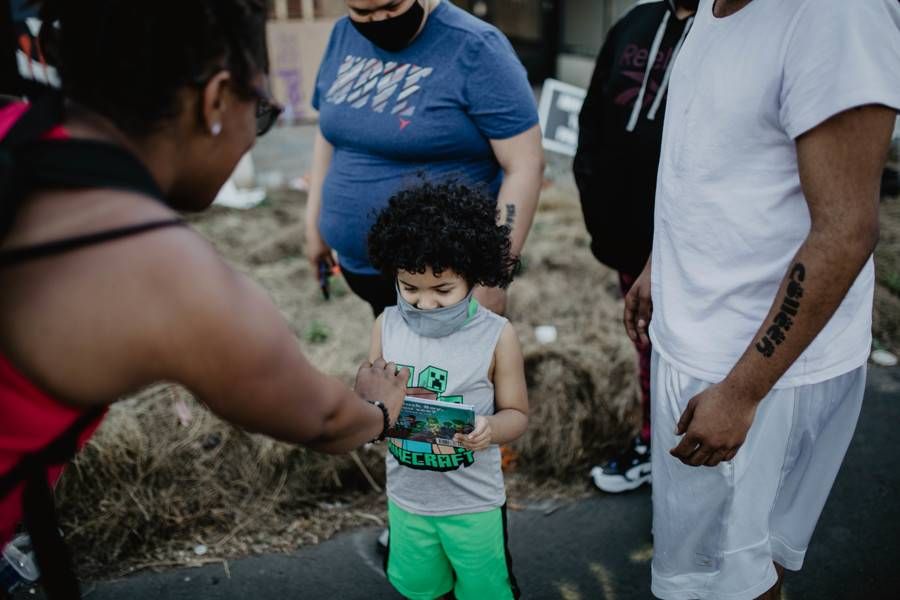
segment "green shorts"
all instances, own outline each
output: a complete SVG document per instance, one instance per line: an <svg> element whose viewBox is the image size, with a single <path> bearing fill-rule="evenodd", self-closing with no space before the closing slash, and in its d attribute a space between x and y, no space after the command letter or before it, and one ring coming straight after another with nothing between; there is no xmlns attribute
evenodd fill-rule
<svg viewBox="0 0 900 600"><path fill-rule="evenodd" d="M453 591L457 600L507 600L519 597L518 590L512 573L507 545L505 506L480 513L440 516L425 516L409 513L388 500L388 514L390 533L387 561L387 576L392 585L403 595L412 600L433 600Z"/></svg>

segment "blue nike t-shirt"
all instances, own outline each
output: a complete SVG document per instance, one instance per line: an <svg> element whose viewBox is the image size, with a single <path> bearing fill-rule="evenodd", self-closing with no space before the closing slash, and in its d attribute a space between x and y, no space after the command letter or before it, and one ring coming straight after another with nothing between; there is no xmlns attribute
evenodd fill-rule
<svg viewBox="0 0 900 600"><path fill-rule="evenodd" d="M421 34L407 47L398 52L389 52L377 47L356 31L347 16L336 22L318 74L312 104L320 113L320 131L335 149L324 183L319 227L325 241L338 252L343 269L360 274L376 274L367 257L366 238L376 215L394 193L424 178L430 181L450 179L474 185L483 184L495 198L503 176L488 140L512 138L538 123L535 101L523 67L505 36L493 27L444 0L432 11Z"/></svg>

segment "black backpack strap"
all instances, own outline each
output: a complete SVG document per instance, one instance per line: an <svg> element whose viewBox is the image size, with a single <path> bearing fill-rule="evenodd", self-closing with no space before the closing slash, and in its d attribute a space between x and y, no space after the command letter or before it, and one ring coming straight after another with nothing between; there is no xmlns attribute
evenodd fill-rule
<svg viewBox="0 0 900 600"><path fill-rule="evenodd" d="M29 104L27 109L0 140L0 148L10 148L39 139L45 134L61 123L63 115L63 100L61 94L48 92L40 95Z"/></svg>
<svg viewBox="0 0 900 600"><path fill-rule="evenodd" d="M49 467L63 464L72 458L77 451L78 439L85 429L103 415L104 408L96 408L84 413L50 443L41 449L26 455L9 471L0 478L0 497L5 497L18 485L24 483L22 502L24 522L29 533L41 576L42 585L49 600L68 600L80 598L80 590L69 552L61 536L52 491L47 479L47 471Z"/></svg>
<svg viewBox="0 0 900 600"><path fill-rule="evenodd" d="M163 202L165 198L153 178L141 162L124 148L100 141L70 139L56 140L42 140L41 138L61 123L64 114L62 97L57 93L44 93L34 100L0 140L0 176L14 177L14 182L31 189L39 187L71 187L80 188L99 187L127 189L143 193ZM0 197L4 197L7 204L16 200L15 195L25 190L1 186Z"/></svg>
<svg viewBox="0 0 900 600"><path fill-rule="evenodd" d="M22 497L24 516L24 523L30 536L40 574L40 581L48 600L72 600L81 598L80 588L70 553L59 531L59 524L52 492L47 481L46 471L33 470L28 473Z"/></svg>
<svg viewBox="0 0 900 600"><path fill-rule="evenodd" d="M14 157L19 146L39 139L61 121L63 102L59 94L49 93L38 96L27 108L0 140L0 238L8 231L15 219L22 190L22 181L20 175L21 164Z"/></svg>
<svg viewBox="0 0 900 600"><path fill-rule="evenodd" d="M17 485L26 479L26 473L36 468L45 470L47 466L63 464L73 457L77 449L77 441L83 431L103 415L105 407L88 410L83 413L65 430L41 449L28 453L12 468L0 477L0 498L6 497Z"/></svg>
<svg viewBox="0 0 900 600"><path fill-rule="evenodd" d="M62 99L56 94L46 94L38 98L24 113L0 141L0 238L12 226L21 200L33 189L79 189L96 188L130 190L164 203L164 196L153 177L139 160L124 148L100 141L68 139L58 140L45 140L39 139L58 124L62 117ZM165 227L183 225L182 219L166 219L51 242L30 247L0 252L0 267L6 266Z"/></svg>
<svg viewBox="0 0 900 600"><path fill-rule="evenodd" d="M0 225L0 232L11 225L17 201L30 189L40 188L48 189L97 188L131 190L163 202L163 196L155 181L143 165L130 153L119 147L100 142L80 140L55 140L24 143L14 155L16 172L5 193L0 189L0 201L4 201L9 209ZM183 220L176 218L148 222L49 242L23 248L16 248L0 251L0 268L28 261L165 227L186 225Z"/></svg>
<svg viewBox="0 0 900 600"><path fill-rule="evenodd" d="M66 139L58 140L34 141L21 146L15 153L16 165L22 179L31 188L109 188L135 191L164 203L164 197L156 182L141 162L132 154L123 148L104 142L85 140Z"/></svg>

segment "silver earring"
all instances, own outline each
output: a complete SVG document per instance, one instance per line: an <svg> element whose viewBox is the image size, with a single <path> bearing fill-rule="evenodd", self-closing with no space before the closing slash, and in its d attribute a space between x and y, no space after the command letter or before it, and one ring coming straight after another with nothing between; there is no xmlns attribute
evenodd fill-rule
<svg viewBox="0 0 900 600"><path fill-rule="evenodd" d="M211 127L211 134L214 136L219 136L222 131L222 124L218 122L215 122Z"/></svg>

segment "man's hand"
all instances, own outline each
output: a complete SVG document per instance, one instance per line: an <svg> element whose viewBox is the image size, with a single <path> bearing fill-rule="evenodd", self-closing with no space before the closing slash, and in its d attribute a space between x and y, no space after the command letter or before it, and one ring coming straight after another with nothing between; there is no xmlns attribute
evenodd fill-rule
<svg viewBox="0 0 900 600"><path fill-rule="evenodd" d="M736 393L723 382L709 388L692 398L681 416L676 429L676 434L683 435L680 443L669 452L688 466L715 466L721 462L731 460L744 442L755 416L757 403Z"/></svg>
<svg viewBox="0 0 900 600"><path fill-rule="evenodd" d="M475 299L484 307L499 315L504 315L506 310L507 298L507 292L504 288L477 286L474 292Z"/></svg>
<svg viewBox="0 0 900 600"><path fill-rule="evenodd" d="M645 349L650 342L648 335L649 324L652 316L651 281L651 263L649 259L640 276L636 279L625 298L624 323L627 334L631 340Z"/></svg>
<svg viewBox="0 0 900 600"><path fill-rule="evenodd" d="M380 358L373 363L363 362L358 371L354 388L357 394L367 400L379 400L383 402L388 410L391 424L395 423L401 410L406 393L406 383L409 377L409 370L405 367L398 370L394 363L389 363Z"/></svg>
<svg viewBox="0 0 900 600"><path fill-rule="evenodd" d="M470 434L455 434L454 439L462 444L468 450L472 451L483 450L492 444L492 431L489 418L484 416L478 415L475 420L475 428Z"/></svg>

